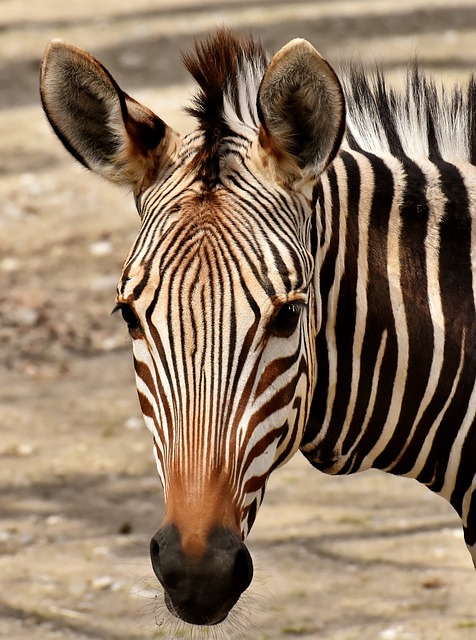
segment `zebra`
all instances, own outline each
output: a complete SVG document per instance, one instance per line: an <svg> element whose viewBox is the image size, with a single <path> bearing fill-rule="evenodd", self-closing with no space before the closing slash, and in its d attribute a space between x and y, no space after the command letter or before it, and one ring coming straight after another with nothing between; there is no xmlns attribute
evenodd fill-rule
<svg viewBox="0 0 476 640"><path fill-rule="evenodd" d="M308 41L295 38L269 59L259 42L221 28L183 56L185 66L200 86L188 111L198 127L184 137L123 91L102 64L81 49L56 39L48 45L42 65L40 88L43 107L52 128L67 150L87 168L133 193L142 224L125 263L117 289L116 309L121 312L132 339L137 390L145 422L153 436L153 449L165 499L165 518L150 543L151 562L170 613L195 626L222 623L253 579L253 563L245 542L257 515L270 474L300 450L314 467L329 474L348 474L372 468L416 479L447 500L461 517L466 544L476 564L476 396L475 305L476 283L476 83L471 77L466 88L441 89L414 64L409 66L405 89L390 89L380 68L368 72L354 64L338 74Z"/></svg>

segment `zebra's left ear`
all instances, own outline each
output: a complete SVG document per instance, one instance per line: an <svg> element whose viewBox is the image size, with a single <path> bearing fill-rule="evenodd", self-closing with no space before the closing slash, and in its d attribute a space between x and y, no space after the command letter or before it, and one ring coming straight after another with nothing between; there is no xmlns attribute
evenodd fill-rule
<svg viewBox="0 0 476 640"><path fill-rule="evenodd" d="M342 88L334 71L308 41L296 38L282 48L271 60L262 80L258 96L258 112L261 124L259 135L259 145L262 164L268 163L271 156L278 181L290 184L297 180L316 178L332 160L338 151L345 128L345 103Z"/></svg>

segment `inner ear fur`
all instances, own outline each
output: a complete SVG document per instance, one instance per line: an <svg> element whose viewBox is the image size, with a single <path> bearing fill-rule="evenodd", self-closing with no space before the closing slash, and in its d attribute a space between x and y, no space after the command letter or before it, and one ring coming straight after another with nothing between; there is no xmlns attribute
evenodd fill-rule
<svg viewBox="0 0 476 640"><path fill-rule="evenodd" d="M48 44L41 68L40 91L44 111L53 129L67 150L82 164L110 181L128 186L137 193L155 179L161 166L177 153L180 137L150 110L133 99L123 92L105 67L91 55L71 44L56 40Z"/></svg>
<svg viewBox="0 0 476 640"><path fill-rule="evenodd" d="M317 177L333 159L339 148L345 128L345 101L339 80L331 67L307 40L297 39L287 44L272 58L263 78L258 95L258 111L260 119L259 145L266 155L273 159L278 178L285 182Z"/></svg>

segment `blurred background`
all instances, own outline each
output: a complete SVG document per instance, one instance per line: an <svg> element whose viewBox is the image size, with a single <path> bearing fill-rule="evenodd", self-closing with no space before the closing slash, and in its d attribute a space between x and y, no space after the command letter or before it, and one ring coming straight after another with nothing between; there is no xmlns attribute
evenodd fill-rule
<svg viewBox="0 0 476 640"><path fill-rule="evenodd" d="M294 37L306 37L333 64L361 58L367 66L379 60L393 82L399 83L405 62L417 55L423 66L445 83L461 80L476 68L476 2L472 0L331 0L287 1L101 0L0 0L0 638L11 640L137 640L147 638L207 637L163 625L163 610L148 559L148 545L162 518L162 496L152 457L150 438L138 413L129 340L120 318L110 316L121 266L139 226L131 197L90 175L69 157L46 125L38 98L38 71L44 48L50 39L58 36L90 51L107 66L121 86L182 133L193 126L181 111L194 88L181 63L180 53L219 25L255 34L272 53ZM273 477L250 540L257 576L232 625L212 638L347 640L362 638L389 640L462 640L476 637L476 579L457 519L447 504L416 483L371 472L350 478L330 478L317 473L298 456Z"/></svg>

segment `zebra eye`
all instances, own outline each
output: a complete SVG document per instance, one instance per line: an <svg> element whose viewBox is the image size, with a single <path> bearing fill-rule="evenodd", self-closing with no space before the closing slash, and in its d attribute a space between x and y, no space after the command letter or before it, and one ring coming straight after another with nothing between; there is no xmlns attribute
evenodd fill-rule
<svg viewBox="0 0 476 640"><path fill-rule="evenodd" d="M303 305L295 302L293 302L282 305L272 320L272 330L274 334L280 337L289 337L294 331L298 323Z"/></svg>
<svg viewBox="0 0 476 640"><path fill-rule="evenodd" d="M123 319L126 323L129 331L132 336L134 332L141 329L139 321L134 311L129 305L125 304L118 304L112 312L120 311Z"/></svg>

